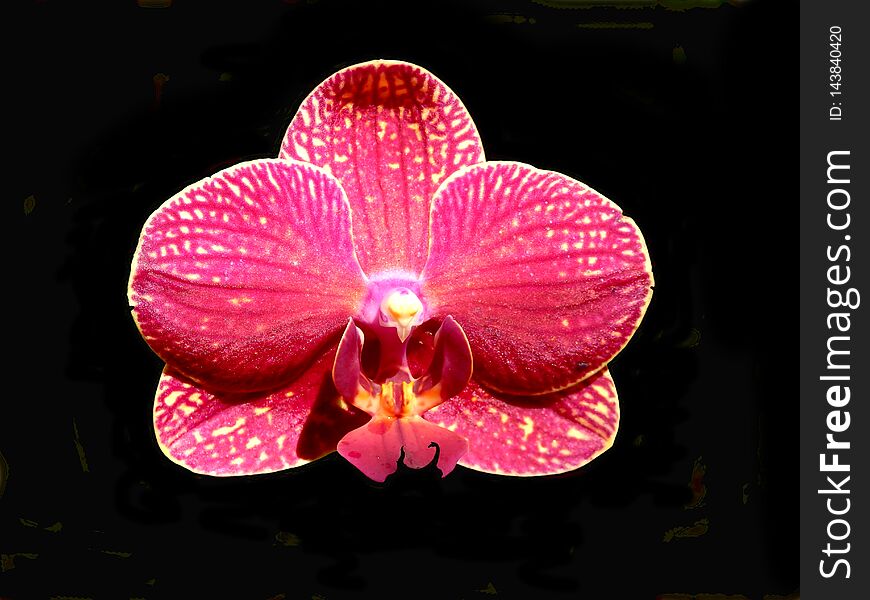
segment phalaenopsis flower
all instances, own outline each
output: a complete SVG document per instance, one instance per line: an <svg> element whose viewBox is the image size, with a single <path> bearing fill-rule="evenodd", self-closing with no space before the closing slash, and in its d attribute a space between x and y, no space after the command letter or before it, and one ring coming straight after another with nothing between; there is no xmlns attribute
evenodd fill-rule
<svg viewBox="0 0 870 600"><path fill-rule="evenodd" d="M158 208L145 224L133 261L128 295L136 322L147 343L166 363L154 404L154 424L159 445L171 460L197 473L221 476L267 473L298 466L336 450L373 480L383 481L399 463L418 469L434 461L445 476L458 464L482 471L510 475L544 475L576 469L611 446L617 430L620 407L607 364L625 345L640 322L652 294L651 264L639 229L615 204L577 180L517 162L486 162L475 124L458 97L429 71L401 61L375 61L348 67L329 77L306 98L287 129L278 158L243 162L185 188Z"/></svg>

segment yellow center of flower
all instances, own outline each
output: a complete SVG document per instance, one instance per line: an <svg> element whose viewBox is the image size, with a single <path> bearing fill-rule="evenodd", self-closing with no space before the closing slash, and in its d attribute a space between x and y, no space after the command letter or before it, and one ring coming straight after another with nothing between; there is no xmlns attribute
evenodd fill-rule
<svg viewBox="0 0 870 600"><path fill-rule="evenodd" d="M423 308L422 301L411 291L405 288L392 291L383 301L381 307L382 312L386 319L382 324L388 326L396 327L399 338L404 342L410 334L411 328L419 323L417 317L421 315Z"/></svg>

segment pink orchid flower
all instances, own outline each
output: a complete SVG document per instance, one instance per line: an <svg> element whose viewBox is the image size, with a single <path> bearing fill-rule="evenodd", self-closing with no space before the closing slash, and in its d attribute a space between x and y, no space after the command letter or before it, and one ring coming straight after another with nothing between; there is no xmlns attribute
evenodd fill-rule
<svg viewBox="0 0 870 600"><path fill-rule="evenodd" d="M153 415L158 444L171 460L197 473L219 476L259 474L298 466L336 450L374 481L385 481L399 463L418 469L435 461L444 476L458 464L485 472L523 476L552 474L577 469L611 446L618 427L619 405L607 364L626 344L642 319L652 293L652 269L641 233L614 203L575 179L516 162L486 162L475 124L458 97L429 71L402 61L374 61L345 68L327 79L305 99L286 132L279 158L245 161L189 186L163 204L146 222L133 261L128 294L134 318L146 342L167 363L157 389Z"/></svg>

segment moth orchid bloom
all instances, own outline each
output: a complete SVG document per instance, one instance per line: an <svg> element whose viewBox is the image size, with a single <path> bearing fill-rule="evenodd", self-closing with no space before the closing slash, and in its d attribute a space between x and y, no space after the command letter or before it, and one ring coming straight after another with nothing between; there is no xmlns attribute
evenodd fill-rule
<svg viewBox="0 0 870 600"><path fill-rule="evenodd" d="M372 480L384 481L400 462L417 469L435 462L445 476L457 464L491 473L528 476L565 472L585 464L613 444L620 410L607 363L625 346L644 314L652 293L651 264L639 229L614 203L575 179L515 162L486 162L476 127L458 97L429 71L405 62L375 61L344 68L323 82L305 99L288 128L278 158L244 162L191 185L165 202L146 222L133 261L128 294L136 322L147 343L167 363L157 389L153 415L158 444L170 459L194 472L218 476L261 474L298 466L336 450Z"/></svg>

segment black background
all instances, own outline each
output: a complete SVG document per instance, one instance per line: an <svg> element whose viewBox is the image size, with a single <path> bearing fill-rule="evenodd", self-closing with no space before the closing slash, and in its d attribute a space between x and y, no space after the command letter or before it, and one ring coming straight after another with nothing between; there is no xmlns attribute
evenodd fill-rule
<svg viewBox="0 0 870 600"><path fill-rule="evenodd" d="M563 9L572 2L434 3L344 2L173 3L169 9L141 8L132 1L99 7L46 0L23 5L7 20L14 49L7 57L5 96L15 104L7 115L7 215L11 353L0 420L0 448L11 472L0 506L0 596L19 599L76 596L99 598L492 598L668 598L668 594L786 595L797 590L797 301L792 163L797 151L797 6L759 0L683 11L664 7ZM642 227L653 261L657 287L648 314L630 346L611 364L623 411L615 447L578 472L552 478L499 478L460 468L443 481L430 472L403 472L385 485L374 485L336 455L283 474L236 480L201 479L164 459L154 440L149 415L161 364L140 338L125 302L129 264L142 224L162 201L188 184L241 160L277 155L281 137L300 102L317 83L343 66L374 58L403 59L431 69L462 98L478 126L488 158L518 160L573 176L615 200ZM692 466L702 456L707 494L700 507L689 508ZM707 533L664 541L666 532L707 519ZM578 27L589 23L617 23L633 27Z"/></svg>

